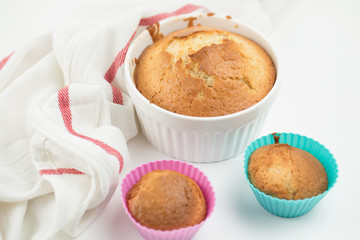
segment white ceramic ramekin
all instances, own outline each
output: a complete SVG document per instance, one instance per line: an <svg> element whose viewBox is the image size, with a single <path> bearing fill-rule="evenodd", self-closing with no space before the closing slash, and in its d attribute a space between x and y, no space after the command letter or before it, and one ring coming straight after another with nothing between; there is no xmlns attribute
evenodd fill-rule
<svg viewBox="0 0 360 240"><path fill-rule="evenodd" d="M145 135L150 143L169 156L179 159L192 162L211 162L223 160L231 158L243 152L250 143L257 137L265 119L266 115L275 99L279 89L280 70L277 56L273 48L263 35L259 33L251 27L239 21L216 15L209 16L205 14L190 14L173 17L163 20L159 22L160 33L166 35L174 31L187 27L189 22L185 19L192 17L197 17L193 22L194 26L198 24L205 26L210 26L240 34L256 42L264 48L272 59L277 71L276 81L272 89L266 97L252 107L236 113L223 116L213 117L194 117L177 114L166 110L150 103L137 89L133 80L133 73L135 66L135 58L139 58L142 52L145 48L153 43L148 31L144 31L138 35L129 48L125 61L125 82L128 92L134 103L144 135Z"/></svg>

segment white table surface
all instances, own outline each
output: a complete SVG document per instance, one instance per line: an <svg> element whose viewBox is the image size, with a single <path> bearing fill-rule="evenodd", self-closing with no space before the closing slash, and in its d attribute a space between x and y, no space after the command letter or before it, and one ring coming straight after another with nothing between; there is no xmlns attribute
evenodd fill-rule
<svg viewBox="0 0 360 240"><path fill-rule="evenodd" d="M269 36L279 51L283 68L282 85L280 94L271 111L260 135L276 132L290 132L299 133L313 138L321 142L334 154L339 166L339 178L335 186L323 200L309 213L301 217L289 219L274 216L267 212L258 204L245 179L243 171L243 154L227 161L208 164L194 164L206 174L214 187L217 199L215 211L193 239L201 239L360 239L360 191L359 180L360 160L357 151L360 141L360 112L358 104L360 103L360 1L307 1L297 1L287 13L278 13L278 27L273 29ZM23 0L1 0L0 5L0 58L5 57L17 47L38 35L52 29L64 11L71 5L71 1ZM125 214L120 199L120 186L103 213L79 239L84 240L111 239L141 239L135 228ZM169 158L149 144L142 134L127 142L132 159L120 176L121 180L128 171L143 163L149 161ZM211 9L230 13L236 18L236 11L230 3L206 0L199 2ZM135 1L126 7L131 8L145 1ZM274 1L284 5L283 0Z"/></svg>

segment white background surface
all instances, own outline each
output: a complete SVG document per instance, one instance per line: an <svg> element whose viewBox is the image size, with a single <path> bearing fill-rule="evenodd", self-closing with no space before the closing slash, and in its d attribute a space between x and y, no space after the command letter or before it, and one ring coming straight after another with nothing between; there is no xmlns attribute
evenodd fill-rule
<svg viewBox="0 0 360 240"><path fill-rule="evenodd" d="M326 146L334 154L339 166L339 176L338 181L328 195L308 214L298 218L291 219L279 218L268 213L259 205L246 182L243 171L243 155L223 162L207 164L194 164L207 175L215 190L217 200L215 211L193 239L341 239L360 239L360 188L358 183L360 164L358 150L360 133L359 95L360 83L360 1L298 1L294 3L278 0L274 0L270 4L279 4L278 8L274 7L269 17L273 20L273 28L264 29L279 51L283 72L280 95L275 103L261 132L261 136L274 132L294 132L314 138ZM19 46L39 35L53 29L62 15L76 1L20 0L0 0L0 60ZM105 211L99 218L79 239L83 240L108 239L142 239L125 214L120 201L120 189L119 187ZM150 145L141 133L135 138L128 142L132 162L124 168L121 178L129 171L141 164L150 161L170 158ZM253 18L257 13L245 12L240 8L243 2L206 0L195 2L206 6L214 12L226 12L236 18ZM125 5L123 11L133 8L145 1L135 1ZM260 19L256 24L260 26L264 19Z"/></svg>

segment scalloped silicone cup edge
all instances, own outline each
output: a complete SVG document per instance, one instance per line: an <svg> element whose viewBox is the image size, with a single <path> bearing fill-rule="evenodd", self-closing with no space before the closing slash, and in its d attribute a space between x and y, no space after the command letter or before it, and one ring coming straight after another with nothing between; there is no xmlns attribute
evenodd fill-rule
<svg viewBox="0 0 360 240"><path fill-rule="evenodd" d="M137 167L126 174L121 184L121 201L126 213L133 223L138 230L142 232L146 232L152 235L160 235L165 238L167 234L181 234L185 232L188 234L195 234L209 217L211 216L214 210L216 201L215 193L211 184L211 183L205 174L198 168L189 163L177 160L158 160L156 161L148 162ZM135 220L132 216L127 206L126 199L127 192L132 188L130 187L126 187L128 181L131 181L128 179L135 176L133 175L137 175L137 181L146 173L156 169L169 169L177 171L182 173L188 176L192 179L197 182L194 178L195 175L199 175L203 183L207 189L206 194L204 193L204 189L200 186L206 199L207 209L207 214L205 219L199 223L192 226L187 227L178 229L170 230L160 230L152 229L142 225ZM183 172L187 167L189 170L187 174L183 173ZM170 164L174 165L171 167L167 166ZM129 188L126 190L124 189ZM206 198L209 197L210 199Z"/></svg>

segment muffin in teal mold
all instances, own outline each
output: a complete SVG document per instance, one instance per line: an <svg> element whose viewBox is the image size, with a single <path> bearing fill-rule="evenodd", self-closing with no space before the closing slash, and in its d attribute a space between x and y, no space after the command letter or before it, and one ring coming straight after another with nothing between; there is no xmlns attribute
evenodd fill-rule
<svg viewBox="0 0 360 240"><path fill-rule="evenodd" d="M337 165L335 159L328 149L318 142L310 138L296 134L290 133L278 133L276 134L272 134L259 138L249 145L245 153L245 162L244 167L247 180L258 201L263 208L275 215L283 217L295 217L303 215L310 211L333 187L337 179L338 173ZM326 172L328 182L327 189L323 192L315 196L302 199L294 200L281 199L267 194L261 191L254 186L249 179L248 170L248 164L251 154L257 149L266 145L274 144L276 142L282 144L286 144L303 150L311 154L320 161Z"/></svg>

